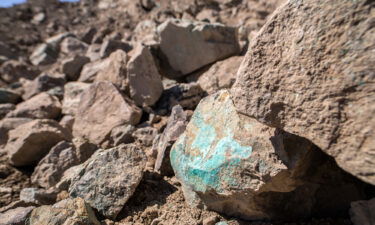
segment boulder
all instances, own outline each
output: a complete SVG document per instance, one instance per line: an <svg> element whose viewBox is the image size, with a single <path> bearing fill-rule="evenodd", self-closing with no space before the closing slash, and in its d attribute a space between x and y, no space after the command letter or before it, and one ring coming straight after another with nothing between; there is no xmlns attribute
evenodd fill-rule
<svg viewBox="0 0 375 225"><path fill-rule="evenodd" d="M126 52L129 52L132 48L129 44L121 41L115 40L105 40L101 46L100 51L99 53L101 58L105 58L107 57L113 52L120 49Z"/></svg>
<svg viewBox="0 0 375 225"><path fill-rule="evenodd" d="M369 46L375 41L374 31L375 27L371 26L371 10L375 2L361 1L321 1L307 0L305 1L290 1L279 8L274 15L261 30L253 41L241 66L233 90L234 99L237 110L270 126L277 127L308 139L334 158L340 167L366 182L375 184L375 101L374 69L375 61L372 50Z"/></svg>
<svg viewBox="0 0 375 225"><path fill-rule="evenodd" d="M361 186L356 186L356 181L337 167L333 160L320 151L315 145L305 139L281 130L268 127L251 118L238 113L228 91L220 91L215 94L203 99L197 107L185 131L178 139L173 146L170 155L171 164L176 176L181 182L185 197L192 206L206 207L217 212L250 220L294 220L322 214L334 215L336 213L343 213L348 209L350 202L363 197Z"/></svg>
<svg viewBox="0 0 375 225"><path fill-rule="evenodd" d="M124 90L128 90L129 88L129 84L126 64L127 66L127 53L122 50L116 50L115 52L111 53L111 54L107 60L108 60L108 64L103 64L106 65L102 67L95 78L95 81L107 81L111 82L119 88L119 89Z"/></svg>
<svg viewBox="0 0 375 225"><path fill-rule="evenodd" d="M109 58L105 58L107 59L92 62L87 64L83 67L79 78L78 81L83 82L93 82L100 71L103 70L108 67L110 63L110 59Z"/></svg>
<svg viewBox="0 0 375 225"><path fill-rule="evenodd" d="M170 161L169 156L171 147L181 134L185 131L188 120L187 115L183 109L180 105L177 105L172 108L172 111L167 123L167 125L162 134L154 142L152 147L154 152L156 152L157 156L154 169L157 172L159 172L164 175L172 175L173 171L170 165Z"/></svg>
<svg viewBox="0 0 375 225"><path fill-rule="evenodd" d="M81 137L86 139L95 144L99 145L108 140L110 134L112 129L118 126L127 124L136 125L141 120L142 111L137 107L110 82L97 82L90 86L88 89L83 92L75 117L75 122L73 126L73 133L75 137Z"/></svg>
<svg viewBox="0 0 375 225"><path fill-rule="evenodd" d="M64 87L64 96L62 104L62 113L64 114L75 115L77 108L78 108L82 93L90 87L90 84L81 82L68 82Z"/></svg>
<svg viewBox="0 0 375 225"><path fill-rule="evenodd" d="M58 56L58 53L51 45L44 43L35 48L35 49L30 56L29 59L33 65L37 66L42 65L46 65L51 64L55 62Z"/></svg>
<svg viewBox="0 0 375 225"><path fill-rule="evenodd" d="M88 46L87 44L74 37L68 37L64 38L60 45L60 51L68 55L84 55L87 50Z"/></svg>
<svg viewBox="0 0 375 225"><path fill-rule="evenodd" d="M26 224L26 222L32 211L35 207L34 206L30 206L28 207L18 207L14 209L11 209L3 213L0 213L0 225L22 225Z"/></svg>
<svg viewBox="0 0 375 225"><path fill-rule="evenodd" d="M70 198L61 201L51 206L42 206L35 209L32 212L29 219L29 225L54 225L58 224L65 225L81 224L90 225L100 225L100 222L96 219L94 211L91 208L83 199L79 198L71 199Z"/></svg>
<svg viewBox="0 0 375 225"><path fill-rule="evenodd" d="M61 104L57 98L47 93L43 92L17 105L15 110L9 113L8 113L6 117L22 117L40 119L54 119L58 117L61 112Z"/></svg>
<svg viewBox="0 0 375 225"><path fill-rule="evenodd" d="M353 202L351 204L350 213L351 221L352 221L354 225L371 225L375 224L375 198L371 198L373 199Z"/></svg>
<svg viewBox="0 0 375 225"><path fill-rule="evenodd" d="M25 188L21 190L20 195L20 200L26 203L33 203L39 205L48 205L52 204L56 202L57 193L52 190L47 190L35 188Z"/></svg>
<svg viewBox="0 0 375 225"><path fill-rule="evenodd" d="M192 80L197 82L203 90L209 94L215 93L218 90L231 88L234 83L236 79L236 75L243 58L242 56L234 56L224 60L219 61L214 64L206 71L198 75L198 79L196 77L197 75L192 75L192 77L188 77L188 79Z"/></svg>
<svg viewBox="0 0 375 225"><path fill-rule="evenodd" d="M20 99L20 95L13 91L8 89L0 88L0 104L8 103L17 104Z"/></svg>
<svg viewBox="0 0 375 225"><path fill-rule="evenodd" d="M146 162L146 158L142 150L132 145L120 145L120 146L104 150L99 150L85 163L84 163L82 171L72 180L69 189L70 196L83 198L90 206L98 210L98 212L108 218L115 219L118 214L122 209L127 200L131 197L142 178L144 169Z"/></svg>
<svg viewBox="0 0 375 225"><path fill-rule="evenodd" d="M0 77L5 81L8 83L18 82L20 78L24 78L29 80L33 80L40 72L40 71L33 68L24 62L22 62L14 60L8 60L0 66Z"/></svg>
<svg viewBox="0 0 375 225"><path fill-rule="evenodd" d="M18 166L22 166L33 165L37 163L41 159L45 156L54 145L63 140L71 140L71 135L54 120L42 119L37 119L30 122L20 125L14 129L9 132L9 138L6 147L11 164Z"/></svg>
<svg viewBox="0 0 375 225"><path fill-rule="evenodd" d="M77 143L77 146L70 142L65 141L61 141L51 149L47 155L39 162L33 173L31 177L31 181L35 184L47 189L55 186L59 182L65 171L71 167L75 166L87 160L94 152L97 148L95 145L80 141L82 143Z"/></svg>
<svg viewBox="0 0 375 225"><path fill-rule="evenodd" d="M68 80L72 81L76 81L79 77L81 71L84 65L90 62L90 58L83 56L76 55L76 56L69 58L63 61L61 65L61 69L62 73L66 76Z"/></svg>
<svg viewBox="0 0 375 225"><path fill-rule="evenodd" d="M16 108L14 104L13 104L7 103L9 104L0 104L0 120L4 118L7 114Z"/></svg>
<svg viewBox="0 0 375 225"><path fill-rule="evenodd" d="M188 74L206 65L240 53L240 49L237 37L237 32L236 28L228 27L218 23L212 24L201 22L194 22L182 20L172 19L166 21L157 28L160 36L160 48L162 52L166 57L170 65L175 71L180 72L180 76Z"/></svg>
<svg viewBox="0 0 375 225"><path fill-rule="evenodd" d="M66 81L64 77L60 75L52 75L45 73L43 73L36 78L32 81L28 81L23 85L25 90L23 95L22 96L25 100L30 98L42 92L45 92L57 87L63 87Z"/></svg>
<svg viewBox="0 0 375 225"><path fill-rule="evenodd" d="M161 75L159 73L153 57L148 47L142 46L138 46L133 52L132 56L129 61L127 66L128 70L128 75L130 90L130 95L137 105L142 106L151 106L156 103L163 91L163 87L161 79Z"/></svg>

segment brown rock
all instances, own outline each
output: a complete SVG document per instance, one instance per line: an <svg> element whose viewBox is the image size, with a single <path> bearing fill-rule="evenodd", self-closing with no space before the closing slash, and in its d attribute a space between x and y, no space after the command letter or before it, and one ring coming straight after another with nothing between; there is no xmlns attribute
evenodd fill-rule
<svg viewBox="0 0 375 225"><path fill-rule="evenodd" d="M90 84L81 82L68 82L64 87L64 96L62 104L62 113L65 114L75 115L75 113L79 105L80 100L82 93L90 87Z"/></svg>
<svg viewBox="0 0 375 225"><path fill-rule="evenodd" d="M131 46L128 44L124 42L115 40L105 40L101 46L100 53L99 53L101 58L103 58L107 57L113 52L120 49L126 52L128 52L131 50Z"/></svg>
<svg viewBox="0 0 375 225"><path fill-rule="evenodd" d="M290 1L277 10L273 17L262 29L252 44L240 68L233 90L234 100L237 108L240 112L250 116L270 126L282 128L287 131L304 137L310 140L328 154L334 157L339 166L364 181L375 185L375 85L373 48L369 47L375 42L375 28L372 24L371 13L375 2L361 1L320 1L309 0L305 1Z"/></svg>
<svg viewBox="0 0 375 225"><path fill-rule="evenodd" d="M29 58L32 64L36 66L41 65L46 65L51 64L55 62L58 56L58 53L51 45L44 43L35 48L35 49L30 56L30 58Z"/></svg>
<svg viewBox="0 0 375 225"><path fill-rule="evenodd" d="M26 203L33 203L39 205L47 205L52 204L56 202L57 193L53 190L52 189L48 190L35 188L25 188L21 190L20 195L20 200Z"/></svg>
<svg viewBox="0 0 375 225"><path fill-rule="evenodd" d="M37 70L30 67L30 66L23 62L12 60L8 60L0 66L0 77L5 81L9 83L15 82L19 80L20 78L24 78L30 80L32 80L41 72Z"/></svg>
<svg viewBox="0 0 375 225"><path fill-rule="evenodd" d="M375 198L373 198L373 199L361 201L352 202L350 211L351 221L352 221L354 225L371 225L375 224Z"/></svg>
<svg viewBox="0 0 375 225"><path fill-rule="evenodd" d="M74 117L70 115L66 115L64 116L63 116L59 123L59 124L70 132L72 132L74 121Z"/></svg>
<svg viewBox="0 0 375 225"><path fill-rule="evenodd" d="M75 122L73 128L74 137L82 137L95 144L101 144L108 139L112 129L118 126L127 124L136 125L140 120L142 111L131 102L128 98L121 94L117 88L111 82L100 82L92 84L88 89L83 92L75 118Z"/></svg>
<svg viewBox="0 0 375 225"><path fill-rule="evenodd" d="M8 113L15 109L15 105L13 104L7 103L9 104L0 104L0 120L4 118Z"/></svg>
<svg viewBox="0 0 375 225"><path fill-rule="evenodd" d="M26 224L27 219L30 215L32 211L35 207L34 206L31 206L27 207L18 207L14 209L9 210L3 213L0 213L0 225L22 225Z"/></svg>
<svg viewBox="0 0 375 225"><path fill-rule="evenodd" d="M80 76L78 80L78 81L83 82L93 82L96 78L97 74L102 70L106 68L107 68L110 63L110 62L109 58L106 59L97 61L86 64L82 69Z"/></svg>
<svg viewBox="0 0 375 225"><path fill-rule="evenodd" d="M0 134L1 132L0 139L0 148L7 143L8 139L8 132L13 129L25 123L32 121L32 119L28 118L5 118L0 121Z"/></svg>
<svg viewBox="0 0 375 225"><path fill-rule="evenodd" d="M84 65L90 62L90 60L89 58L85 56L80 56L78 55L71 58L67 59L63 61L61 67L61 71L64 73L68 80L74 81L78 79L81 71Z"/></svg>
<svg viewBox="0 0 375 225"><path fill-rule="evenodd" d="M57 98L47 93L43 92L29 99L28 100L17 105L15 110L9 113L8 113L6 117L23 117L39 119L53 119L57 118L60 114L61 110L61 104Z"/></svg>
<svg viewBox="0 0 375 225"><path fill-rule="evenodd" d="M63 140L67 140L71 139L71 135L55 121L46 119L42 120L38 119L21 125L14 129L9 132L9 139L5 148L8 153L9 158L11 163L16 166L23 166L36 164L39 160L43 158L55 144Z"/></svg>
<svg viewBox="0 0 375 225"><path fill-rule="evenodd" d="M61 75L57 74L58 75L52 75L45 73L43 73L36 78L32 81L28 81L23 85L25 90L23 96L22 94L23 99L28 99L42 92L45 92L57 87L61 87L64 86L65 82L65 78Z"/></svg>
<svg viewBox="0 0 375 225"><path fill-rule="evenodd" d="M60 51L68 55L77 55L79 54L84 55L88 47L89 46L85 43L74 37L65 37L61 43L60 47Z"/></svg>

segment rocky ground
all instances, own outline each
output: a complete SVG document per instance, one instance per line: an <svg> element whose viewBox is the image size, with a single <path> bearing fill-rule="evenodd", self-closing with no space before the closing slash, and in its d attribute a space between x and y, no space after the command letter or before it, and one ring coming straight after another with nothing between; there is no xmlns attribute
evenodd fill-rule
<svg viewBox="0 0 375 225"><path fill-rule="evenodd" d="M82 0L76 3L41 0L30 0L26 3L0 10L0 225L21 224L39 225L102 224L112 225L139 224L193 224L214 225L237 224L270 225L375 225L375 120L374 31L374 1L357 1L209 0L133 0Z"/></svg>

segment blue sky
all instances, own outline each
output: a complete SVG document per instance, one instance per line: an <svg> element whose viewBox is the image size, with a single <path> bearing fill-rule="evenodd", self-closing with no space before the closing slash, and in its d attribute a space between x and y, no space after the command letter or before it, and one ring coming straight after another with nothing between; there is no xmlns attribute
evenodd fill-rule
<svg viewBox="0 0 375 225"><path fill-rule="evenodd" d="M13 4L17 4L25 2L27 0L0 0L0 7L9 7L13 5ZM70 2L75 2L80 0L61 0L59 1Z"/></svg>

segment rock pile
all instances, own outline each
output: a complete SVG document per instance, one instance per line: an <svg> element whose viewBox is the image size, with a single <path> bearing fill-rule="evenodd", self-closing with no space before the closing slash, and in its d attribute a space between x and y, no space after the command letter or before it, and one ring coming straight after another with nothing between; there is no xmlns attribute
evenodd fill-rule
<svg viewBox="0 0 375 225"><path fill-rule="evenodd" d="M350 224L350 218L355 225L374 224L375 173L374 142L374 61L372 56L374 39L373 12L375 4L371 1L310 0L300 1L231 0L190 1L154 0L125 1L115 0L82 0L77 3L41 0L30 0L26 3L0 10L0 60L0 224L60 225L83 224L97 225L154 224L197 224L212 225L254 223L259 220L268 221L260 224L309 221L303 224ZM272 17L267 17L279 6Z"/></svg>

